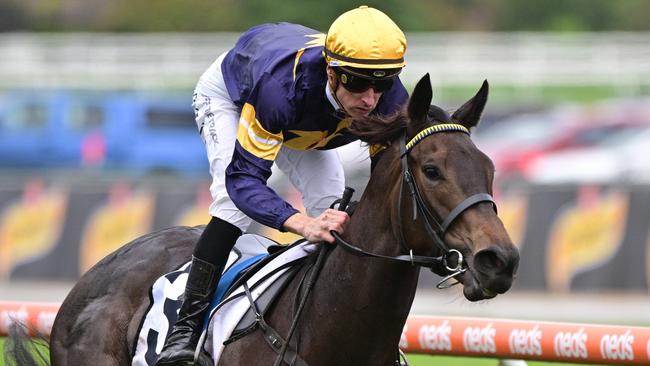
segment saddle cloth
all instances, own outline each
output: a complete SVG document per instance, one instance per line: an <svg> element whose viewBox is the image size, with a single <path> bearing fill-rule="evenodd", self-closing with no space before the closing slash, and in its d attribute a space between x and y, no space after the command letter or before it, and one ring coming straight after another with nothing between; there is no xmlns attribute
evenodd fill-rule
<svg viewBox="0 0 650 366"><path fill-rule="evenodd" d="M276 246L276 242L262 236L251 234L244 234L238 240L230 255L220 282L215 293L210 313L207 336L203 348L217 362L227 340L250 308L250 302L241 283L236 289L229 289L230 285L239 278L240 273L268 256L269 247ZM151 304L142 320L136 341L134 354L132 361L132 366L153 366L163 346L168 332L176 320L182 300L178 300L184 292L191 262L187 262L177 270L164 275L155 281L150 291ZM316 244L304 242L292 246L273 258L255 273L244 281L250 289L253 299L258 300L264 292L272 286L276 280L291 268L290 264L315 251Z"/></svg>

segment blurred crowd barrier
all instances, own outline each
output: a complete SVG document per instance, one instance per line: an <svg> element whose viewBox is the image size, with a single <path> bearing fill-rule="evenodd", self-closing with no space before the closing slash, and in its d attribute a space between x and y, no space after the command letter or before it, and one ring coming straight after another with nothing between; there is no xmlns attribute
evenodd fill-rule
<svg viewBox="0 0 650 366"><path fill-rule="evenodd" d="M0 181L0 281L24 279L49 280L75 280L101 258L138 236L173 225L201 225L208 221L207 209L211 201L208 188L210 181L167 178L163 180L139 180L120 178L98 180L78 178L55 179L44 176L33 176L29 178ZM650 186L594 185L571 185L559 186L521 185L515 188L501 189L496 192L499 214L514 241L521 250L521 262L515 288L558 292L614 290L648 291L650 279ZM257 227L253 229L284 243L291 242L295 237L282 236L275 231ZM291 187L279 191L291 202L298 205L299 196ZM432 285L424 281L421 286Z"/></svg>
<svg viewBox="0 0 650 366"><path fill-rule="evenodd" d="M434 85L468 85L478 88L482 80L488 78L492 83L519 87L524 91L531 86L575 84L584 85L607 84L636 91L649 84L650 70L647 66L650 58L650 38L647 33L615 32L581 33L539 33L523 32L511 33L436 32L434 33L408 33L409 46L407 57L408 64L402 76L407 84L413 84L425 73L430 73ZM239 35L234 33L151 33L147 34L75 33L56 34L38 33L9 33L0 35L0 88L48 87L65 88L120 89L193 87L201 74L218 55L232 47Z"/></svg>

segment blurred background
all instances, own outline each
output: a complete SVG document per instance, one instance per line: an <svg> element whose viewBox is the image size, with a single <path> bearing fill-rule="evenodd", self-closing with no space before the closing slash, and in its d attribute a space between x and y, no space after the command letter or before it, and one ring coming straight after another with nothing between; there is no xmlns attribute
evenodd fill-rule
<svg viewBox="0 0 650 366"><path fill-rule="evenodd" d="M650 81L650 2L643 0L489 0L384 0L364 2L389 14L407 34L409 44L403 79L409 91L424 73L431 73L435 104L452 111L474 94L485 78L491 83L490 99L482 123L474 134L474 141L493 159L497 170L495 187L500 216L523 255L514 290L494 300L473 305L463 301L457 289L436 292L434 274L423 272L413 312L534 319L650 324L648 293L650 278ZM210 182L204 148L194 122L190 96L197 79L218 55L232 47L239 33L258 23L284 21L300 23L324 32L338 15L358 5L345 0L316 1L146 0L1 0L0 5L0 300L61 301L78 277L107 254L139 235L169 226L206 224ZM359 196L368 178L369 164L365 147L356 142L340 150L350 184ZM292 203L299 205L299 196L277 172L270 183ZM286 243L293 238L257 226L256 230Z"/></svg>

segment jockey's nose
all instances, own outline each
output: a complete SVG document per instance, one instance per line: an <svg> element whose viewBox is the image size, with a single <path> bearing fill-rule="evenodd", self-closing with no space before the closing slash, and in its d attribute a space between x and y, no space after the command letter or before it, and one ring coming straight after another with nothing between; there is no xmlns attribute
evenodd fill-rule
<svg viewBox="0 0 650 366"><path fill-rule="evenodd" d="M372 87L361 93L361 101L367 106L373 106L377 103L379 98L382 94L377 92Z"/></svg>

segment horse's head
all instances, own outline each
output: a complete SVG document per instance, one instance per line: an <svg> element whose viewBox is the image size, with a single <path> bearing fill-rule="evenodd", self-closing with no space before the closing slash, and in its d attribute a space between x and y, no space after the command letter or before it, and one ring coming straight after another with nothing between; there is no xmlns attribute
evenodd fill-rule
<svg viewBox="0 0 650 366"><path fill-rule="evenodd" d="M408 151L408 162L417 188L426 205L440 222L444 222L469 197L483 193L492 194L494 167L490 159L475 146L467 133L450 131L429 134ZM443 240L449 248L459 250L467 262L467 270L457 277L463 283L465 297L473 301L492 297L509 290L519 262L519 255L496 213L493 203L489 201L478 201L459 212L445 228ZM459 124L470 130L478 124L488 96L488 85L485 81L477 94L450 116L441 109L431 105L432 92L428 75L420 80L413 92L408 105L408 123L405 136L412 137L434 124ZM404 232L407 242L420 252L431 251L431 239L422 224L410 222L408 217L401 217L403 227L409 226Z"/></svg>
<svg viewBox="0 0 650 366"><path fill-rule="evenodd" d="M419 81L412 94L406 110L388 122L380 134L369 133L367 127L371 121L361 122L357 131L362 138L372 143L378 141L376 136L388 137L393 142L377 167L392 185L392 189L385 188L392 196L391 221L395 238L401 243L401 253L419 256L443 256L447 261L434 272L443 275L451 275L464 285L464 295L468 300L475 301L494 297L510 288L518 266L519 255L496 212L496 208L491 199L494 170L491 160L475 146L469 135L469 130L478 124L488 96L488 85L485 81L477 94L450 116L441 108L431 105L432 92L428 74ZM460 256L463 260L462 267L456 262Z"/></svg>

